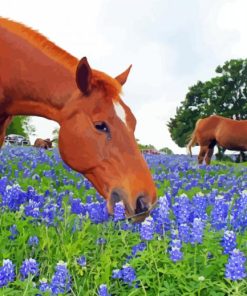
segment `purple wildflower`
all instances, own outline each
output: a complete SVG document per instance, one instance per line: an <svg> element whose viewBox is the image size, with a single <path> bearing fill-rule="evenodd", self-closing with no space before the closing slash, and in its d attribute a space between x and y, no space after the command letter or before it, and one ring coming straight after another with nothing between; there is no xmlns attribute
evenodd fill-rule
<svg viewBox="0 0 247 296"><path fill-rule="evenodd" d="M30 275L38 275L39 271L39 266L35 259L29 258L31 259L25 259L20 268L20 271L22 279L24 279L28 277Z"/></svg>
<svg viewBox="0 0 247 296"><path fill-rule="evenodd" d="M62 262L59 262L56 267L56 270L54 276L52 277L51 286L50 285L53 294L56 295L57 295L60 293L65 293L69 291L71 287L71 281L69 273L66 266L66 263Z"/></svg>
<svg viewBox="0 0 247 296"><path fill-rule="evenodd" d="M110 296L110 294L108 292L107 285L103 284L102 283L99 287L98 292L98 296Z"/></svg>
<svg viewBox="0 0 247 296"><path fill-rule="evenodd" d="M145 242L142 242L138 244L134 246L133 245L132 251L132 255L135 256L137 256L135 255L139 252L141 252L147 248L145 247L147 247Z"/></svg>
<svg viewBox="0 0 247 296"><path fill-rule="evenodd" d="M25 207L25 214L26 216L30 216L35 218L39 218L40 216L40 207L39 209L40 205L39 202L33 201L34 200L29 200L29 202Z"/></svg>
<svg viewBox="0 0 247 296"><path fill-rule="evenodd" d="M183 253L181 251L181 247L182 245L180 240L172 240L170 243L169 251L168 252L170 256L170 259L174 262L178 262L176 261L182 260L183 256Z"/></svg>
<svg viewBox="0 0 247 296"><path fill-rule="evenodd" d="M5 260L3 260L3 265L4 266L0 267L0 287L7 286L9 282L13 282L15 278L15 267L11 260L7 259Z"/></svg>
<svg viewBox="0 0 247 296"><path fill-rule="evenodd" d="M189 223L192 210L191 202L189 198L188 198L186 194L183 194L178 197L175 198L175 202L173 205L173 209L178 225L184 223Z"/></svg>
<svg viewBox="0 0 247 296"><path fill-rule="evenodd" d="M179 225L178 228L179 233L179 237L183 242L188 243L190 242L190 227L187 223L183 223Z"/></svg>
<svg viewBox="0 0 247 296"><path fill-rule="evenodd" d="M201 219L202 218L195 218L192 225L191 234L191 243L193 244L198 243L202 243L203 236L204 224Z"/></svg>
<svg viewBox="0 0 247 296"><path fill-rule="evenodd" d="M118 222L118 221L126 219L125 218L125 209L124 205L122 201L118 202L117 202L114 207L114 219L113 217L114 222Z"/></svg>
<svg viewBox="0 0 247 296"><path fill-rule="evenodd" d="M84 256L82 256L77 259L77 263L82 267L85 267L86 265L86 257Z"/></svg>
<svg viewBox="0 0 247 296"><path fill-rule="evenodd" d="M102 245L106 243L106 239L101 237L102 238L98 238L96 242L98 245Z"/></svg>
<svg viewBox="0 0 247 296"><path fill-rule="evenodd" d="M17 238L16 237L20 234L19 233L17 229L17 227L15 224L13 225L9 228L10 233L11 231L11 236L10 234L9 239L13 240Z"/></svg>
<svg viewBox="0 0 247 296"><path fill-rule="evenodd" d="M29 236L28 244L31 246L37 246L39 244L39 240L37 236L31 236L30 238Z"/></svg>
<svg viewBox="0 0 247 296"><path fill-rule="evenodd" d="M108 213L106 205L106 203L105 201L101 203L95 202L97 203L93 203L87 204L87 211L89 215L90 220L95 224L102 223L108 219Z"/></svg>
<svg viewBox="0 0 247 296"><path fill-rule="evenodd" d="M71 206L71 213L73 213L79 215L84 215L86 214L86 210L85 206L81 201L81 199L77 198L76 199L72 198L70 198L69 202Z"/></svg>
<svg viewBox="0 0 247 296"><path fill-rule="evenodd" d="M136 276L135 271L130 265L127 264L123 266L122 271L122 278L125 283L132 284L132 282L136 280Z"/></svg>
<svg viewBox="0 0 247 296"><path fill-rule="evenodd" d="M47 282L47 279L43 279L41 280L40 281L39 290L42 292L46 292L50 291L50 286Z"/></svg>
<svg viewBox="0 0 247 296"><path fill-rule="evenodd" d="M236 234L232 231L226 230L224 233L223 240L222 238L221 244L224 250L223 251L224 254L230 254L236 247L237 246L236 241Z"/></svg>
<svg viewBox="0 0 247 296"><path fill-rule="evenodd" d="M113 270L112 274L112 278L115 279L121 279L122 277L122 270L118 269L114 269L116 270Z"/></svg>
<svg viewBox="0 0 247 296"><path fill-rule="evenodd" d="M212 222L212 226L217 230L223 229L227 224L227 219L229 206L224 199L224 197L222 196L216 196L215 198L215 202L214 207L211 214Z"/></svg>
<svg viewBox="0 0 247 296"><path fill-rule="evenodd" d="M42 219L45 223L46 224L49 226L53 225L54 224L54 220L56 216L56 210L57 206L52 204L48 204L44 206L44 209L42 213Z"/></svg>
<svg viewBox="0 0 247 296"><path fill-rule="evenodd" d="M141 223L141 227L140 231L141 239L146 240L152 240L154 232L154 225L153 218L151 217L147 217L144 222Z"/></svg>
<svg viewBox="0 0 247 296"><path fill-rule="evenodd" d="M226 263L225 277L233 281L240 280L246 277L246 272L245 263L246 259L244 255L240 250L236 249L234 249L231 253L227 265Z"/></svg>

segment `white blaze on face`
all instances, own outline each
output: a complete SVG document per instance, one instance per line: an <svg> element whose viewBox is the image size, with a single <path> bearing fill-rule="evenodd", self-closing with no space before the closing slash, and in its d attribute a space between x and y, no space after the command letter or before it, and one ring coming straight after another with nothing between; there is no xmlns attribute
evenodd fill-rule
<svg viewBox="0 0 247 296"><path fill-rule="evenodd" d="M126 113L122 105L118 102L113 102L114 108L117 115L124 123L127 127L126 117Z"/></svg>

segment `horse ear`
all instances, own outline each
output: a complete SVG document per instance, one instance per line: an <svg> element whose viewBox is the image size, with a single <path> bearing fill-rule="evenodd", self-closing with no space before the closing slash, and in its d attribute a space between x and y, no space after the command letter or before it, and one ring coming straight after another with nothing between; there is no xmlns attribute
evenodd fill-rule
<svg viewBox="0 0 247 296"><path fill-rule="evenodd" d="M81 92L85 95L89 95L89 94L91 90L91 85L92 71L89 65L86 57L83 57L80 61L77 67L76 74L76 81L77 85Z"/></svg>
<svg viewBox="0 0 247 296"><path fill-rule="evenodd" d="M121 74L114 78L122 85L124 85L128 77L130 70L132 66L131 64L127 69L128 70L126 70Z"/></svg>

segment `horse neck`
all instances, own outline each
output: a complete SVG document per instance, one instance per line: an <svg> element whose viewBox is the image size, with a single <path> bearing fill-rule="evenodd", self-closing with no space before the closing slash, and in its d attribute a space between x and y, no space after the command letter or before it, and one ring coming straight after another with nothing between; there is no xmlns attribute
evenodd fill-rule
<svg viewBox="0 0 247 296"><path fill-rule="evenodd" d="M45 117L60 122L60 111L64 106L69 98L76 89L75 79L72 70L60 63L54 58L48 56L38 48L33 46L21 38L9 32L4 31L4 29L0 28L0 45L1 43L0 54L1 61L0 68L0 113L11 115L29 115Z"/></svg>

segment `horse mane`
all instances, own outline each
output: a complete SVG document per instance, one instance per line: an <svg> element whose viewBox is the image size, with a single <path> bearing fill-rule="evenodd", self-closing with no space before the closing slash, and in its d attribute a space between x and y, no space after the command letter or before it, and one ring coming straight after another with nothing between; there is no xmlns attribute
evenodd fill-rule
<svg viewBox="0 0 247 296"><path fill-rule="evenodd" d="M37 31L18 22L13 21L6 18L0 17L0 27L2 27L22 38L33 46L39 49L46 55L57 62L61 64L74 73L79 62L79 60L58 46L43 35ZM92 85L103 89L111 99L115 99L121 91L121 86L116 79L114 79L108 75L103 72L96 70L92 69L93 74L92 77Z"/></svg>

